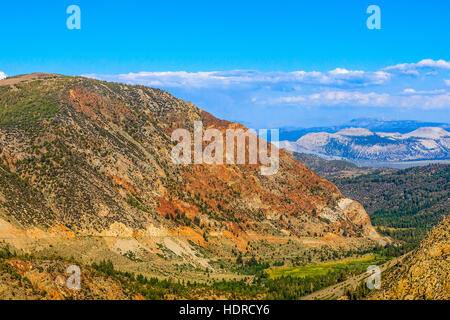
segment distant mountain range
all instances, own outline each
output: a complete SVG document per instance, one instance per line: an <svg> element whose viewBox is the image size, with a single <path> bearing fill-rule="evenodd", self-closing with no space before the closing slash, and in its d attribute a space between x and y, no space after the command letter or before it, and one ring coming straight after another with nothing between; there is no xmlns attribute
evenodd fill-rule
<svg viewBox="0 0 450 320"><path fill-rule="evenodd" d="M446 130L450 130L450 124L446 123L429 122L425 122L410 120L384 120L372 118L358 118L341 125L305 128L297 127L285 127L280 129L280 141L286 140L289 141L296 141L303 136L309 133L325 132L330 133L336 133L342 129L351 128L362 128L367 129L373 132L401 133L403 134L408 133L423 127L435 127L442 128Z"/></svg>
<svg viewBox="0 0 450 320"><path fill-rule="evenodd" d="M306 134L294 142L288 141L280 141L280 147L291 151L316 155L328 159L340 159L370 161L383 161L387 162L398 161L441 160L450 160L450 133L441 127L422 127L408 133L390 132L374 132L365 128L356 128L352 127L342 129L336 133L320 132Z"/></svg>

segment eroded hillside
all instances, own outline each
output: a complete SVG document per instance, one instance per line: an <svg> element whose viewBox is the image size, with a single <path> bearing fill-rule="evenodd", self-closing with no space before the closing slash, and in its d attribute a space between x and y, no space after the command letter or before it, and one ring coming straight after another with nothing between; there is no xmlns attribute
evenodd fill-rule
<svg viewBox="0 0 450 320"><path fill-rule="evenodd" d="M35 74L0 80L0 236L6 242L22 250L45 254L54 253L90 262L105 258L111 259L121 268L164 276L180 275L179 271L194 272L207 268L216 271L224 268L240 254L271 258L290 257L326 246L329 250L322 253L324 259L335 250L368 247L385 242L374 230L366 213L361 205L344 197L335 186L308 169L287 152L280 150L280 168L274 176L262 176L257 165L174 165L169 155L174 144L170 139L173 129L185 128L192 132L194 120L202 121L205 128L244 128L238 124L217 119L188 102L180 100L163 91L146 87L103 82L84 78L42 74Z"/></svg>
<svg viewBox="0 0 450 320"><path fill-rule="evenodd" d="M401 263L388 270L382 277L382 286L380 291L375 291L369 298L373 299L400 300L450 300L450 218L447 217L431 231L418 249L403 259Z"/></svg>

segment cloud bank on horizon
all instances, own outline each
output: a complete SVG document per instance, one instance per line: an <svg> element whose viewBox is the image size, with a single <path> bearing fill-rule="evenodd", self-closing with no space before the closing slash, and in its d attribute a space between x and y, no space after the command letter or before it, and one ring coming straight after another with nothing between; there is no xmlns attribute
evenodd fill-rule
<svg viewBox="0 0 450 320"><path fill-rule="evenodd" d="M4 72L0 71L0 80L5 79L7 76Z"/></svg>
<svg viewBox="0 0 450 320"><path fill-rule="evenodd" d="M436 119L450 122L450 61L425 59L415 63L405 63L389 66L377 71L349 70L339 67L326 72L316 71L266 72L251 70L242 70L199 72L172 71L164 72L143 72L113 75L101 74L88 74L84 76L103 80L142 85L164 89L182 99L191 101L200 107L222 118L239 121L255 127L298 126L321 124L325 121L336 123L354 117L370 115L383 118L406 117L431 120Z"/></svg>

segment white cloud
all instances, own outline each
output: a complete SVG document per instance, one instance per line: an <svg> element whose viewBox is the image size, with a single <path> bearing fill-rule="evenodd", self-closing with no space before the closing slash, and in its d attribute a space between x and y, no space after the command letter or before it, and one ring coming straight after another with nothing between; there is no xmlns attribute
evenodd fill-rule
<svg viewBox="0 0 450 320"><path fill-rule="evenodd" d="M175 71L157 72L141 72L115 75L99 74L88 74L83 76L99 79L164 88L222 88L226 89L235 88L253 88L257 87L266 88L280 87L296 89L304 85L309 86L344 88L359 88L383 85L390 81L394 73L398 74L418 76L423 69L426 75L437 75L439 71L450 70L450 62L443 60L424 59L416 63L404 63L395 65L376 71L350 70L343 68L337 68L326 72L301 70L289 72L264 72L252 70L241 70L198 72Z"/></svg>
<svg viewBox="0 0 450 320"><path fill-rule="evenodd" d="M435 68L450 69L450 62L440 59L440 60L425 59L423 60L422 60L418 63L417 64L418 67L428 67Z"/></svg>
<svg viewBox="0 0 450 320"><path fill-rule="evenodd" d="M306 95L302 95L283 97L272 100L271 103L276 104L283 104L303 106L336 106L341 105L346 106L387 106L389 95L372 92L367 93L355 91L333 90L331 91L327 91Z"/></svg>
<svg viewBox="0 0 450 320"><path fill-rule="evenodd" d="M404 95L438 95L446 93L446 90L442 89L430 90L423 90L415 91L417 90L410 88L406 88L408 89L404 89L402 93Z"/></svg>
<svg viewBox="0 0 450 320"><path fill-rule="evenodd" d="M411 75L418 76L420 70L429 69L433 69L434 71L427 73L430 75L436 74L435 70L440 69L445 70L450 70L450 62L441 59L441 60L424 59L416 63L404 63L391 66L385 68L382 70L393 73L397 73L407 75Z"/></svg>
<svg viewBox="0 0 450 320"><path fill-rule="evenodd" d="M0 71L0 80L5 79L7 76L5 73Z"/></svg>
<svg viewBox="0 0 450 320"><path fill-rule="evenodd" d="M167 72L144 72L115 75L107 75L87 74L86 77L137 84L141 84L149 86L167 88L182 87L203 88L249 86L282 86L296 87L300 85L325 86L332 87L360 87L383 84L390 79L390 74L383 71L372 72L360 71L354 71L339 68L325 73L316 71L270 72L263 72L248 70L216 71L208 72L187 72L183 71Z"/></svg>
<svg viewBox="0 0 450 320"><path fill-rule="evenodd" d="M91 74L84 76L98 79L133 84L138 84L165 89L179 97L197 103L201 107L211 107L220 111L225 110L251 108L261 106L317 106L382 107L428 109L450 108L450 93L445 85L450 86L450 61L425 59L415 63L404 63L386 67L377 71L351 70L341 67L326 71L309 71L301 70L288 72L282 71L266 72L254 70L240 70L197 72L176 71L156 72L143 72L113 75ZM424 81L424 77L405 77L401 75L432 76Z"/></svg>
<svg viewBox="0 0 450 320"><path fill-rule="evenodd" d="M287 96L273 99L269 101L270 104L282 106L283 105L290 105L302 107L335 106L363 107L399 107L406 108L435 109L450 108L450 93L444 90L434 91L432 93L424 91L420 92L413 89L406 89L401 95L394 95L386 93L351 91L338 90L328 91L306 95Z"/></svg>

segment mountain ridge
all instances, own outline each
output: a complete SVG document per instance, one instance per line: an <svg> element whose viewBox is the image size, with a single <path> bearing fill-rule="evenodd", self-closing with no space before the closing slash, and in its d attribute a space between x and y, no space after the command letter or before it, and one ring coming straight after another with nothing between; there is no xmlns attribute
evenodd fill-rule
<svg viewBox="0 0 450 320"><path fill-rule="evenodd" d="M272 176L260 176L256 165L194 165L176 166L169 157L173 144L169 136L176 128L188 128L192 133L194 120L202 120L205 128L212 127L222 130L244 126L218 119L189 103L176 98L162 90L82 78L43 74L35 74L0 80L0 180L0 234L19 249L70 256L75 253L88 261L113 257L119 267L166 275L174 266L173 260L194 272L195 268L213 268L216 259L226 259L225 266L240 252L248 255L273 256L274 249L283 244L277 255L324 246L341 247L369 246L388 241L376 233L367 214L361 205L344 197L335 186L308 169L287 152L280 151L280 172ZM82 254L74 252L73 243L84 250ZM136 261L151 261L146 267Z"/></svg>
<svg viewBox="0 0 450 320"><path fill-rule="evenodd" d="M302 153L307 153L319 156L329 157L333 157L345 160L382 161L409 161L432 160L450 160L450 133L443 128L433 127L422 127L406 134L396 133L373 132L367 129L354 127L341 130L335 133L320 132L307 134L298 139L296 142L280 141L280 147L292 151Z"/></svg>
<svg viewBox="0 0 450 320"><path fill-rule="evenodd" d="M335 133L343 129L354 127L363 128L375 132L380 132L393 133L398 132L404 134L415 130L421 127L439 127L450 131L450 124L446 123L417 121L413 120L385 120L374 118L356 118L358 119L353 119L341 125L305 128L298 127L286 127L280 128L280 140L295 141L309 133L320 132Z"/></svg>

